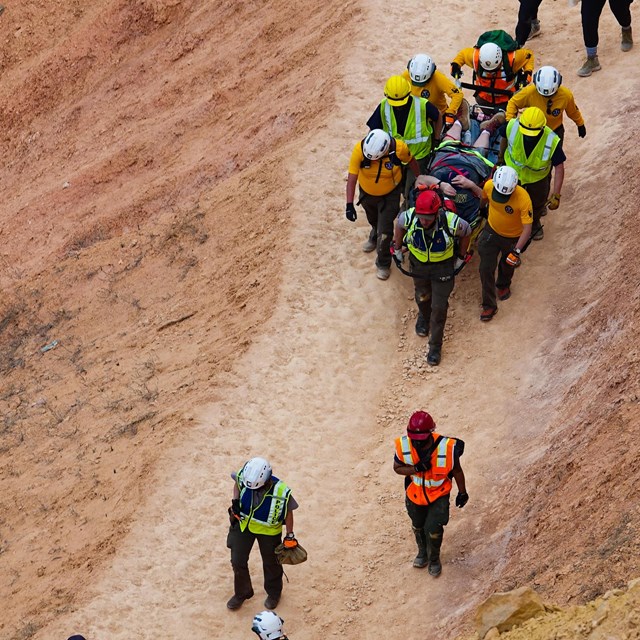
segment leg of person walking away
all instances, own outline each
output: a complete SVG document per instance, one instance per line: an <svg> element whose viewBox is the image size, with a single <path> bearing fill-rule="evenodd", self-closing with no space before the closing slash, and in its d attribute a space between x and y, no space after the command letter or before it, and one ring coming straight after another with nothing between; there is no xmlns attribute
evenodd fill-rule
<svg viewBox="0 0 640 640"><path fill-rule="evenodd" d="M417 554L413 562L413 566L417 568L422 568L426 567L428 563L427 550L427 537L424 527L426 520L428 507L417 505L407 498L405 498L405 505L412 523L412 527L418 548Z"/></svg>
<svg viewBox="0 0 640 640"><path fill-rule="evenodd" d="M495 234L487 224L480 234L477 245L480 262L479 268L482 291L482 303L483 311L479 319L485 321L491 320L497 311L497 304L495 275L498 261L499 251L499 247L494 240Z"/></svg>
<svg viewBox="0 0 640 640"><path fill-rule="evenodd" d="M440 263L435 263L432 268L431 285L431 312L429 346L429 350L427 358L427 363L432 366L436 366L440 363L443 338L448 310L448 301L456 280L453 275L453 257Z"/></svg>
<svg viewBox="0 0 640 640"><path fill-rule="evenodd" d="M231 552L231 562L234 574L234 595L227 603L228 608L234 610L240 608L243 602L254 595L248 565L249 556L256 536L247 529L243 533L238 524L230 528L227 540L227 545Z"/></svg>
<svg viewBox="0 0 640 640"><path fill-rule="evenodd" d="M377 245L377 231L379 212L379 197L370 195L360 189L360 195L359 202L364 209L367 220L371 227L368 240L363 244L362 249L365 253L369 253L375 250Z"/></svg>
<svg viewBox="0 0 640 640"><path fill-rule="evenodd" d="M609 5L621 28L621 49L624 53L628 51L633 47L630 6L632 0L609 0Z"/></svg>
<svg viewBox="0 0 640 640"><path fill-rule="evenodd" d="M585 62L582 67L578 70L578 75L582 77L589 77L593 72L601 69L597 54L597 48L599 40L598 31L600 16L606 0L584 0L581 4L581 15L583 36L587 57Z"/></svg>
<svg viewBox="0 0 640 640"><path fill-rule="evenodd" d="M378 278L384 280L388 278L390 274L391 258L390 245L393 238L394 222L399 210L401 189L398 185L393 191L382 198L379 207L378 213L377 236L377 256L376 265Z"/></svg>
<svg viewBox="0 0 640 640"><path fill-rule="evenodd" d="M539 6L542 0L520 0L520 6L518 14L518 20L515 31L515 38L522 48L526 41L532 37L536 37L540 32L540 27L537 15Z"/></svg>
<svg viewBox="0 0 640 640"><path fill-rule="evenodd" d="M429 561L428 568L429 574L435 577L440 575L442 568L440 554L443 537L444 529L449 520L449 495L438 498L429 507L425 524L425 531L427 535L428 553Z"/></svg>
<svg viewBox="0 0 640 640"><path fill-rule="evenodd" d="M516 268L506 263L506 259L518 240L516 239L506 238L498 235L501 256L498 262L498 274L496 280L496 292L499 300L507 300L511 295L510 287L513 277Z"/></svg>
<svg viewBox="0 0 640 640"><path fill-rule="evenodd" d="M283 568L278 562L275 553L275 549L281 542L281 535L258 535L257 537L262 558L264 578L264 588L267 594L267 598L264 604L267 609L273 609L277 606L280 599L283 586Z"/></svg>
<svg viewBox="0 0 640 640"><path fill-rule="evenodd" d="M540 220L543 214L549 194L551 179L551 172L545 178L537 182L528 184L523 186L528 193L532 201L533 216L532 235L532 240L542 240L544 236Z"/></svg>

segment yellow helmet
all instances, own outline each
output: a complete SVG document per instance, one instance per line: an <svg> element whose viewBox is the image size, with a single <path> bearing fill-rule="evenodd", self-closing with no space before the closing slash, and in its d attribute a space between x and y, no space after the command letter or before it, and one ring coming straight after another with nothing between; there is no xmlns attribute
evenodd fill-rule
<svg viewBox="0 0 640 640"><path fill-rule="evenodd" d="M543 130L546 125L546 117L542 110L537 107L528 107L523 112L519 119L520 127L523 135L536 136Z"/></svg>
<svg viewBox="0 0 640 640"><path fill-rule="evenodd" d="M408 102L411 91L410 83L403 77L399 75L395 75L390 77L387 81L384 88L384 93L389 102L393 106L400 106L404 105Z"/></svg>

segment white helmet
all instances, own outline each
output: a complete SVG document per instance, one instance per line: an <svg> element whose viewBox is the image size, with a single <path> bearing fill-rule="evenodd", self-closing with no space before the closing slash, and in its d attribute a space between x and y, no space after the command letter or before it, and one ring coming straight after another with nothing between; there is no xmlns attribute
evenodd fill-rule
<svg viewBox="0 0 640 640"><path fill-rule="evenodd" d="M272 469L268 461L260 457L255 457L246 462L241 472L242 478L242 482L247 489L257 489L265 485L272 475Z"/></svg>
<svg viewBox="0 0 640 640"><path fill-rule="evenodd" d="M386 155L389 149L391 141L389 134L381 129L372 129L364 139L362 147L363 155L370 160L377 160Z"/></svg>
<svg viewBox="0 0 640 640"><path fill-rule="evenodd" d="M518 183L518 175L515 169L509 166L503 165L496 170L493 177L493 185L497 192L503 195L509 195L513 193Z"/></svg>
<svg viewBox="0 0 640 640"><path fill-rule="evenodd" d="M487 71L493 71L502 63L502 51L500 47L494 43L485 43L480 47L479 54L479 62L483 69Z"/></svg>
<svg viewBox="0 0 640 640"><path fill-rule="evenodd" d="M558 90L562 82L562 77L556 68L549 66L542 66L533 76L533 82L540 95L547 97L554 95Z"/></svg>
<svg viewBox="0 0 640 640"><path fill-rule="evenodd" d="M264 611L257 614L253 619L252 631L257 634L261 640L276 640L283 637L283 621L274 611Z"/></svg>
<svg viewBox="0 0 640 640"><path fill-rule="evenodd" d="M407 66L412 83L417 86L424 86L431 78L436 69L436 66L431 57L426 54L418 54L409 61L408 66Z"/></svg>

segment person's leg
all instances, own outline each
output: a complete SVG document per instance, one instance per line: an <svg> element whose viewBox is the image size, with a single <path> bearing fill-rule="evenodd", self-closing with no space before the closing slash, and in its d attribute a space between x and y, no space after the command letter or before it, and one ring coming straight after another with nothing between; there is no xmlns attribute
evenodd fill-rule
<svg viewBox="0 0 640 640"><path fill-rule="evenodd" d="M493 310L497 309L497 305L495 275L498 259L499 249L494 241L495 233L487 224L480 234L477 245L478 252L480 259L480 264L479 268L482 292L482 306L484 310Z"/></svg>
<svg viewBox="0 0 640 640"><path fill-rule="evenodd" d="M414 278L414 295L418 310L418 315L415 328L418 335L424 337L429 334L429 330L431 315L431 282L428 276L421 278ZM411 260L413 274L419 275L421 271L426 267L417 265L417 260Z"/></svg>
<svg viewBox="0 0 640 640"><path fill-rule="evenodd" d="M592 55L596 55L599 41L598 31L599 27L599 20L606 0L583 0L581 4L581 15L583 36L584 44L587 50L587 55L592 50Z"/></svg>
<svg viewBox="0 0 640 640"><path fill-rule="evenodd" d="M248 565L249 556L256 536L247 529L243 532L238 524L230 528L227 540L227 545L231 552L231 562L234 574L234 596L228 603L229 608L237 608L241 605L243 601L253 596L253 590Z"/></svg>
<svg viewBox="0 0 640 640"><path fill-rule="evenodd" d="M405 498L405 505L412 524L412 528L418 548L418 552L413 562L413 566L419 568L423 568L428 564L427 552L427 537L424 528L427 515L427 507L423 506L417 505L407 498Z"/></svg>
<svg viewBox="0 0 640 640"><path fill-rule="evenodd" d="M510 295L509 291L513 276L516 268L506 263L506 259L509 254L517 242L517 239L506 238L499 235L496 239L499 246L500 256L498 263L498 274L496 280L496 288L500 296L500 291L508 290L506 292ZM506 299L507 296L500 299Z"/></svg>
<svg viewBox="0 0 640 640"><path fill-rule="evenodd" d="M441 571L440 552L443 538L444 528L447 524L449 520L449 494L434 501L429 507L424 527L427 537L429 564L429 573L434 576L440 575Z"/></svg>
<svg viewBox="0 0 640 640"><path fill-rule="evenodd" d="M368 240L364 244L362 248L366 253L368 253L376 249L377 241L377 232L379 209L379 198L368 194L361 189L360 192L359 202L363 208L368 222L371 227Z"/></svg>
<svg viewBox="0 0 640 640"><path fill-rule="evenodd" d="M540 220L544 211L549 194L551 173L540 181L530 184L524 185L525 190L529 193L532 201L533 214L532 239L542 239L542 232Z"/></svg>
<svg viewBox="0 0 640 640"><path fill-rule="evenodd" d="M542 0L520 0L520 6L518 14L518 20L515 31L516 41L523 47L530 36L532 29L532 22L537 19L538 8Z"/></svg>
<svg viewBox="0 0 640 640"><path fill-rule="evenodd" d="M433 265L431 280L431 316L430 323L429 354L437 353L438 364L439 362L448 310L448 301L455 284L455 279L453 275L453 258Z"/></svg>
<svg viewBox="0 0 640 640"><path fill-rule="evenodd" d="M257 537L263 564L264 582L264 588L268 596L276 602L271 605L275 607L280 598L283 586L283 568L278 562L275 553L275 549L281 542L281 534L276 535L258 535Z"/></svg>
<svg viewBox="0 0 640 640"><path fill-rule="evenodd" d="M376 266L386 268L391 267L391 260L390 245L393 238L394 226L394 222L399 212L401 189L399 185L392 192L381 198L378 211L378 217L376 233L377 235L377 255Z"/></svg>
<svg viewBox="0 0 640 640"><path fill-rule="evenodd" d="M632 0L609 0L610 7L613 13L621 27L621 50L624 52L630 51L633 46L630 6Z"/></svg>

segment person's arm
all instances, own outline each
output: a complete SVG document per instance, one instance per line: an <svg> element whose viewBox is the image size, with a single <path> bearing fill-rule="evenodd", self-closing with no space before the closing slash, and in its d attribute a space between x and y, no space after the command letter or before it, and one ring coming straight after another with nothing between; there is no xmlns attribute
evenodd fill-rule
<svg viewBox="0 0 640 640"><path fill-rule="evenodd" d="M470 190L475 196L481 200L481 206L485 204L488 200L488 199L482 187L478 186L475 182L464 176L458 175L452 179L452 185L464 189Z"/></svg>
<svg viewBox="0 0 640 640"><path fill-rule="evenodd" d="M455 116L458 112L462 103L463 97L463 92L448 78L443 74L436 70L435 75L436 73L437 80L442 91L450 97L450 104L444 112Z"/></svg>
<svg viewBox="0 0 640 640"><path fill-rule="evenodd" d="M294 529L294 523L293 510L289 509L288 509L284 522L287 534L292 533L293 533Z"/></svg>
<svg viewBox="0 0 640 640"><path fill-rule="evenodd" d="M522 251L531 236L532 228L532 224L531 223L523 225L523 230L516 244L515 249Z"/></svg>
<svg viewBox="0 0 640 640"><path fill-rule="evenodd" d="M348 176L346 188L346 200L347 204L354 203L355 192L358 176L357 174L349 173Z"/></svg>
<svg viewBox="0 0 640 640"><path fill-rule="evenodd" d="M453 467L451 474L455 481L458 489L459 493L466 494L466 481L464 473L460 464L459 459L457 459Z"/></svg>
<svg viewBox="0 0 640 640"><path fill-rule="evenodd" d="M473 56L474 48L472 47L461 49L458 53L454 58L451 64L451 75L456 78L456 72L461 70L461 66L467 65L473 67Z"/></svg>
<svg viewBox="0 0 640 640"><path fill-rule="evenodd" d="M573 94L570 91L567 98L567 102L565 107L565 111L568 117L573 120L577 127L583 127L585 123L584 119L580 111L575 102Z"/></svg>
<svg viewBox="0 0 640 640"><path fill-rule="evenodd" d="M505 113L506 120L507 122L514 118L518 117L518 112L521 107L518 103L526 89L525 89L520 92L515 94L508 101Z"/></svg>
<svg viewBox="0 0 640 640"><path fill-rule="evenodd" d="M395 248L402 248L403 241L405 232L404 222L401 218L401 216L404 217L404 212L401 212L396 218L394 222L394 231L393 240Z"/></svg>
<svg viewBox="0 0 640 640"><path fill-rule="evenodd" d="M418 177L421 175L421 172L419 164L415 158L411 156L411 160L408 162L408 166L415 176Z"/></svg>
<svg viewBox="0 0 640 640"><path fill-rule="evenodd" d="M406 476L417 474L418 472L413 465L408 465L403 462L399 462L395 457L394 460L394 464L393 468L395 473L399 475Z"/></svg>
<svg viewBox="0 0 640 640"><path fill-rule="evenodd" d="M463 219L458 216L458 220L456 228L455 235L460 239L459 248L459 253L462 257L467 254L471 236L472 232L471 225Z"/></svg>
<svg viewBox="0 0 640 640"><path fill-rule="evenodd" d="M514 62L514 71L522 71L526 73L531 77L533 73L534 65L534 55L532 51L528 49L522 48L515 51Z"/></svg>
<svg viewBox="0 0 640 640"><path fill-rule="evenodd" d="M437 186L441 190L443 194L453 197L457 193L455 189L452 185L441 180L433 176L429 175L420 175L416 181L415 185L423 185L428 187L433 185Z"/></svg>
<svg viewBox="0 0 640 640"><path fill-rule="evenodd" d="M553 194L560 196L563 184L565 171L564 168L564 162L554 167L554 173Z"/></svg>

